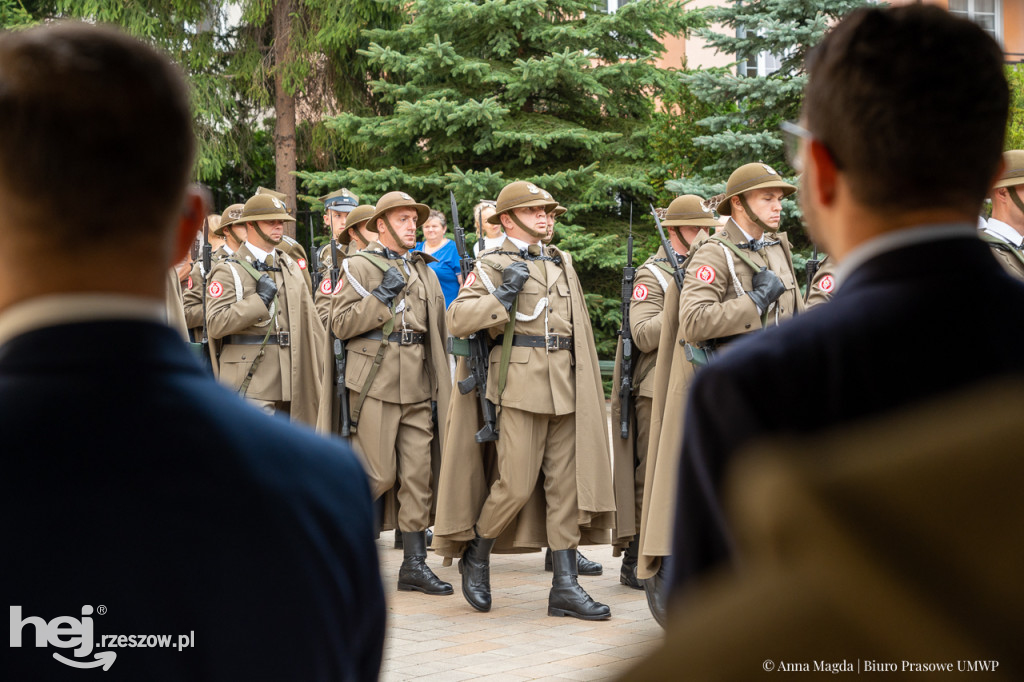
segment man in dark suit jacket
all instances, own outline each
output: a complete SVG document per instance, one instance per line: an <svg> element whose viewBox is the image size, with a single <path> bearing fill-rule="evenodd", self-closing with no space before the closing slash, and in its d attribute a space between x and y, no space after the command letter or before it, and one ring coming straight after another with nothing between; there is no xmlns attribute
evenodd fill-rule
<svg viewBox="0 0 1024 682"><path fill-rule="evenodd" d="M1005 274L976 234L977 210L1000 172L1003 137L1008 109L1008 93L999 46L977 26L930 6L856 12L831 32L811 57L802 125L787 128L802 139L793 166L801 172L801 203L812 235L839 263L835 276L840 288L830 303L735 345L697 376L690 395L684 429L673 554L672 589L675 594L683 584L732 557L733 541L719 502L720 482L740 449L754 441L783 433L810 433L861 420L1018 370L1008 353L1024 336L1024 288ZM956 64L937 56L950 44L959 46Z"/></svg>
<svg viewBox="0 0 1024 682"><path fill-rule="evenodd" d="M29 260L10 259L0 270L0 446L4 561L0 581L12 624L5 679L81 679L80 668L105 667L104 680L376 680L382 659L385 610L376 552L369 487L361 467L346 446L258 412L207 376L164 320L162 305L167 268L183 256L206 211L200 194L186 189L195 145L185 83L165 58L138 42L105 28L65 23L0 37L0 241L20 244L20 253L51 253L45 268Z"/></svg>

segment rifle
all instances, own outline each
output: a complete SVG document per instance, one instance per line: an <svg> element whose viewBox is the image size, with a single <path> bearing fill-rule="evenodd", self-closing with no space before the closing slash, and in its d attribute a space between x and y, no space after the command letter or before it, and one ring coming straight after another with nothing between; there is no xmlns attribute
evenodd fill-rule
<svg viewBox="0 0 1024 682"><path fill-rule="evenodd" d="M460 393L464 395L476 388L483 424L482 428L475 434L476 442L481 443L498 440L499 435L496 425L496 408L486 397L487 378L489 359L489 350L485 335L481 330L468 336L469 353L467 360L470 372L469 376L457 384ZM475 261L468 253L465 242L465 233L459 222L458 213L454 192L450 190L450 197L454 239L460 259L460 269L463 282L466 282L474 267Z"/></svg>
<svg viewBox="0 0 1024 682"><path fill-rule="evenodd" d="M679 290L682 291L684 282L685 273L682 269L675 252L670 242L667 237L660 220L656 212L655 207L651 203L650 208L653 215L662 246L665 250L667 259L673 270L673 277Z"/></svg>
<svg viewBox="0 0 1024 682"><path fill-rule="evenodd" d="M621 294L621 311L622 323L618 333L622 341L619 396L620 402L620 438L627 439L629 434L629 428L632 391L633 355L633 342L629 317L630 305L636 270L633 266L632 203L630 206L630 215L629 232L627 240L627 262L623 270Z"/></svg>
<svg viewBox="0 0 1024 682"><path fill-rule="evenodd" d="M818 258L818 249L816 243L813 247L812 259L807 260L805 265L806 277L806 287L804 297L805 304L807 300L808 300L813 280L820 266L822 260Z"/></svg>
<svg viewBox="0 0 1024 682"><path fill-rule="evenodd" d="M309 242L310 246L309 257L310 273L313 293L315 294L322 280L322 275L320 268L318 253L314 243L314 231L312 217L311 213L307 215L307 225L309 229Z"/></svg>
<svg viewBox="0 0 1024 682"><path fill-rule="evenodd" d="M351 436L351 416L349 404L349 398L345 378L347 362L347 353L341 340L336 337L331 326L331 320L328 318L328 330L330 335L331 345L334 355L334 382L335 398L332 405L332 413L331 422L333 431L346 438ZM337 245L332 229L330 242L332 262L330 271L331 295L333 295L340 277L340 268Z"/></svg>

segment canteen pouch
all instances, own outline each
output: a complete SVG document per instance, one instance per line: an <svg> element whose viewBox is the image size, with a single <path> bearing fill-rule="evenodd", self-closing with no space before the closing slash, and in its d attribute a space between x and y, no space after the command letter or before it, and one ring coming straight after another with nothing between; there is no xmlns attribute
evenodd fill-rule
<svg viewBox="0 0 1024 682"><path fill-rule="evenodd" d="M710 349L700 347L690 343L684 342L684 351L686 359L697 368L704 367L710 363L712 356Z"/></svg>

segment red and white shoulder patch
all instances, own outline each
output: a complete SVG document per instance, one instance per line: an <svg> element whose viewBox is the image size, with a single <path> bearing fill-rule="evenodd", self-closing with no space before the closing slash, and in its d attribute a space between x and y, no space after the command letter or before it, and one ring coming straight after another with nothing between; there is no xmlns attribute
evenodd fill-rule
<svg viewBox="0 0 1024 682"><path fill-rule="evenodd" d="M818 282L817 287L825 293L831 293L835 286L834 276L830 275L826 275Z"/></svg>
<svg viewBox="0 0 1024 682"><path fill-rule="evenodd" d="M322 282L319 288L320 292L325 295L331 295L331 282L329 278L325 278Z"/></svg>
<svg viewBox="0 0 1024 682"><path fill-rule="evenodd" d="M300 258L297 259L297 264L299 265L300 269L306 270L307 268L307 263L306 259Z"/></svg>
<svg viewBox="0 0 1024 682"><path fill-rule="evenodd" d="M208 291L210 297L214 298L218 298L223 295L224 289L220 282L215 281L210 284Z"/></svg>
<svg viewBox="0 0 1024 682"><path fill-rule="evenodd" d="M713 267L706 265L701 265L695 272L695 277L701 281L709 284L714 282L716 278L716 273Z"/></svg>
<svg viewBox="0 0 1024 682"><path fill-rule="evenodd" d="M190 290L193 288L193 279L190 275L187 279L187 289Z"/></svg>
<svg viewBox="0 0 1024 682"><path fill-rule="evenodd" d="M464 287L468 287L473 285L477 281L477 277L475 272L471 272L467 277L463 285Z"/></svg>
<svg viewBox="0 0 1024 682"><path fill-rule="evenodd" d="M649 294L648 288L645 284L637 284L634 288L632 295L633 300L638 301L642 301L646 300Z"/></svg>

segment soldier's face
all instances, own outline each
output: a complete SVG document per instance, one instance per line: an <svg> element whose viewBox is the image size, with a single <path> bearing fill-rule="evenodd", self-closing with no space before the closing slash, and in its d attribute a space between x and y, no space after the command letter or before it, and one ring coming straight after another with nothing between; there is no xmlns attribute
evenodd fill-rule
<svg viewBox="0 0 1024 682"><path fill-rule="evenodd" d="M779 189L760 189L749 191L744 195L752 212L766 224L775 229L780 226L783 191Z"/></svg>
<svg viewBox="0 0 1024 682"><path fill-rule="evenodd" d="M523 224L537 232L543 234L547 231L548 223L548 215L545 210L545 206L539 206L535 207L515 208L514 212Z"/></svg>
<svg viewBox="0 0 1024 682"><path fill-rule="evenodd" d="M401 247L407 250L415 247L418 212L412 208L399 208L387 212L387 218L398 239L399 244L384 244L390 247ZM389 240L391 235L387 233L386 227L379 225L382 244L386 236Z"/></svg>
<svg viewBox="0 0 1024 682"><path fill-rule="evenodd" d="M248 241L265 250L270 250L277 246L282 241L284 221L278 220L271 221L256 221L259 231L249 230Z"/></svg>
<svg viewBox="0 0 1024 682"><path fill-rule="evenodd" d="M328 209L324 216L325 225L330 226L334 239L338 239L340 235L344 230L346 225L348 214L347 212L341 212Z"/></svg>

